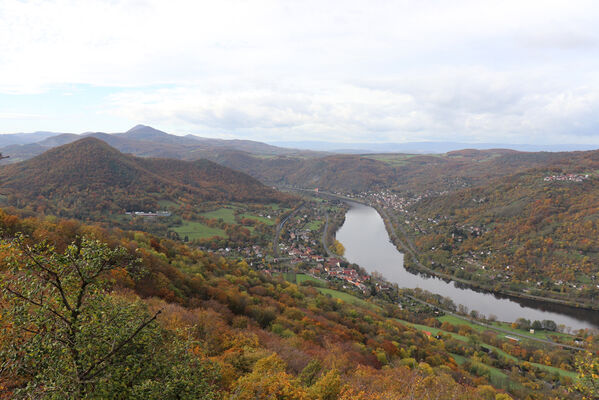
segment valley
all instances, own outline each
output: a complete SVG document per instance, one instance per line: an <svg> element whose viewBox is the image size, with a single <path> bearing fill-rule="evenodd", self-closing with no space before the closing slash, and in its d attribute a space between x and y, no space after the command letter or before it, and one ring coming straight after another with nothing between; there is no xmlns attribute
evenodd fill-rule
<svg viewBox="0 0 599 400"><path fill-rule="evenodd" d="M34 243L50 240L59 251L85 232L139 254L150 275L141 278L120 269L113 274L109 298L125 297L130 289L150 308L158 301L173 304L211 314L210 321L222 321L221 330L244 335L250 331L259 338L253 352L279 356L293 376L303 374L316 355L322 371L318 379L340 373L350 397L357 377L339 369L327 347L328 340L352 354L344 363L370 369L368 384L377 385L383 365L390 374L409 374L397 381L449 373L444 389L416 386L413 390L431 390L437 394L450 387L469 398L486 389L515 398L542 398L546 395L577 399L565 388L578 383L577 365L583 353L599 350L599 316L594 309L593 262L595 255L593 244L584 242L584 231L566 226L564 220L583 221L585 229L594 229L593 183L596 177L595 153L520 153L506 150L462 151L433 155L373 154L320 154L292 150L285 152L255 144L240 151L227 142L211 143L209 159L186 160L201 156L194 138L180 137L141 127L103 142L96 134L74 141L72 136L43 139L53 146L38 156L0 166L0 193L7 255L14 252L15 233L25 231ZM235 383L219 382L217 391L229 392L258 371L258 362L248 361L253 367L242 367L226 355L231 347L209 350L214 336L194 336L217 364L236 376ZM158 153L140 151L139 141L146 141L143 148L167 150L171 144L184 147L175 158L155 158ZM293 382L296 393L314 393L311 383ZM537 254L513 254L519 248L548 248ZM557 263L575 268L543 269L552 258ZM125 139L137 155L122 154ZM513 228L530 225L521 238ZM514 245L505 247L507 231ZM402 392L399 386L388 389L390 394ZM542 227L548 220L555 230Z"/></svg>

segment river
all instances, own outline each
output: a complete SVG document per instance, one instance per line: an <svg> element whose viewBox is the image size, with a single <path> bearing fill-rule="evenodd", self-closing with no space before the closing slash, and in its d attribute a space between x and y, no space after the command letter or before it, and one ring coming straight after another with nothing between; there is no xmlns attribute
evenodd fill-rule
<svg viewBox="0 0 599 400"><path fill-rule="evenodd" d="M513 321L520 317L532 320L552 320L558 324L563 324L576 330L583 328L599 328L599 312L532 300L510 298L485 292L476 291L470 288L459 287L453 282L422 274L411 273L403 267L403 255L390 240L383 220L374 208L359 203L349 202L350 208L347 213L345 221L335 236L345 246L345 257L349 262L357 264L369 272L378 271L389 281L407 288L420 288L452 299L456 305L461 304L472 310L476 310L488 316L493 314L501 321Z"/></svg>

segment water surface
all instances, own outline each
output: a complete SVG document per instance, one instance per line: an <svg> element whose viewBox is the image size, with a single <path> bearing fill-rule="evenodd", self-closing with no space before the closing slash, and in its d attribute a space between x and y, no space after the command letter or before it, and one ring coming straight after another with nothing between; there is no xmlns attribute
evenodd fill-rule
<svg viewBox="0 0 599 400"><path fill-rule="evenodd" d="M403 256L390 240L383 220L374 208L350 201L350 208L346 215L346 220L335 236L345 246L345 257L349 262L358 264L369 272L378 271L389 281L407 288L420 288L450 298L457 304L462 304L470 310L476 310L488 316L493 314L503 321L513 321L520 317L532 320L541 320L548 319L575 329L588 328L599 328L599 312L531 300L514 299L503 296L474 290L452 282L447 282L439 278L409 272L403 266Z"/></svg>

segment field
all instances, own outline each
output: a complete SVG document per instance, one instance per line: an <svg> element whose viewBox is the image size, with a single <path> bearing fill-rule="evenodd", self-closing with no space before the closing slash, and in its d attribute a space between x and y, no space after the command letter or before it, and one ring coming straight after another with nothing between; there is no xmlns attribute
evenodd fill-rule
<svg viewBox="0 0 599 400"><path fill-rule="evenodd" d="M200 214L202 216L207 218L222 219L226 223L230 224L235 223L234 209L228 208L223 207L216 210L207 212Z"/></svg>
<svg viewBox="0 0 599 400"><path fill-rule="evenodd" d="M323 221L319 220L314 220L306 224L306 228L312 231L316 231L320 230L323 224Z"/></svg>
<svg viewBox="0 0 599 400"><path fill-rule="evenodd" d="M177 227L173 227L172 230L178 233L181 238L188 236L189 240L209 238L215 236L219 236L225 238L228 236L226 234L222 229L210 227L204 224L197 222L188 221L184 221L182 225Z"/></svg>
<svg viewBox="0 0 599 400"><path fill-rule="evenodd" d="M241 218L246 218L253 219L259 221L268 225L274 225L276 219L271 217L271 219L264 217L247 213L242 213L244 214L240 214Z"/></svg>
<svg viewBox="0 0 599 400"><path fill-rule="evenodd" d="M326 281L318 278L313 277L309 275L303 274L296 274L296 283L299 284L304 283L302 282L309 281L314 282L320 284L326 284Z"/></svg>
<svg viewBox="0 0 599 400"><path fill-rule="evenodd" d="M503 322L495 322L493 323L489 323L489 325L497 326L499 328L513 332L517 334L533 338L537 338L547 340L552 340L551 336L559 336L564 337L571 336L563 333L543 331L537 331L533 334L526 330L512 328L511 324ZM481 332L490 329L453 315L446 315L438 318L442 322L448 322L454 325L466 325L477 331Z"/></svg>
<svg viewBox="0 0 599 400"><path fill-rule="evenodd" d="M326 295L330 295L331 297L336 298L348 303L357 305L365 307L376 310L380 310L380 307L377 306L364 300L350 294L332 289L326 288L317 288L320 292Z"/></svg>
<svg viewBox="0 0 599 400"><path fill-rule="evenodd" d="M411 323L403 320L398 321L422 331L427 331L434 335L438 334L440 332L444 334L450 335L454 338L466 342L470 339L466 337L452 332L449 332L436 328ZM529 363L534 366L551 373L556 373L576 380L577 374L574 372L564 370L554 367L536 363ZM456 325L461 324L471 326L475 329L480 330L487 330L484 327L466 322L467 321L451 316L444 316L439 318L439 320L444 320ZM499 355L517 362L522 362L515 357L496 347L482 343L481 346L493 351ZM456 319L448 319L446 317L451 317ZM452 322L456 320L458 322Z"/></svg>
<svg viewBox="0 0 599 400"><path fill-rule="evenodd" d="M163 209L167 209L171 207L176 207L180 206L176 202L169 200L158 200L158 202L159 206Z"/></svg>

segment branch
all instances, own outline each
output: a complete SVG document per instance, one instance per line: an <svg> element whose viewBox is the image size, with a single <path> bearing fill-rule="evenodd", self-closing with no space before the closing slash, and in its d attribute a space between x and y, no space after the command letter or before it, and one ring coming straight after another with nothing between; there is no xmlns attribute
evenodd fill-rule
<svg viewBox="0 0 599 400"><path fill-rule="evenodd" d="M55 282L52 282L49 278L47 281L57 288L61 296L63 302L66 308L70 311L72 311L72 307L66 298L58 273L46 267L36 259L35 255L32 253L26 245L22 245L21 248L25 255L37 266L41 269L45 271L53 277L54 277Z"/></svg>
<svg viewBox="0 0 599 400"><path fill-rule="evenodd" d="M80 375L79 380L87 380L92 379L98 376L109 364L106 364L92 375L88 377L92 370L109 359L122 349L125 345L129 343L147 326L153 321L156 320L157 316L163 311L159 309L151 318L141 324L128 338L124 340L107 354L103 357L92 364L84 373Z"/></svg>
<svg viewBox="0 0 599 400"><path fill-rule="evenodd" d="M34 305L41 308L44 308L44 304L27 297L22 294L11 289L10 287L6 286L5 289L7 291L13 295ZM68 319L58 312L51 307L49 306L48 305L47 309L56 316L62 320L68 325L70 325L70 323Z"/></svg>
<svg viewBox="0 0 599 400"><path fill-rule="evenodd" d="M53 335L46 331L47 332L38 331L30 329L23 327L19 327L19 329L23 330L30 333L37 335L49 334L53 339L69 347L71 343L69 341L60 338L55 335Z"/></svg>
<svg viewBox="0 0 599 400"><path fill-rule="evenodd" d="M67 250L66 252L67 256L71 261L71 262L75 268L77 273L79 276L82 282L86 282L86 280L82 273L78 263L76 259L72 257L72 256Z"/></svg>

